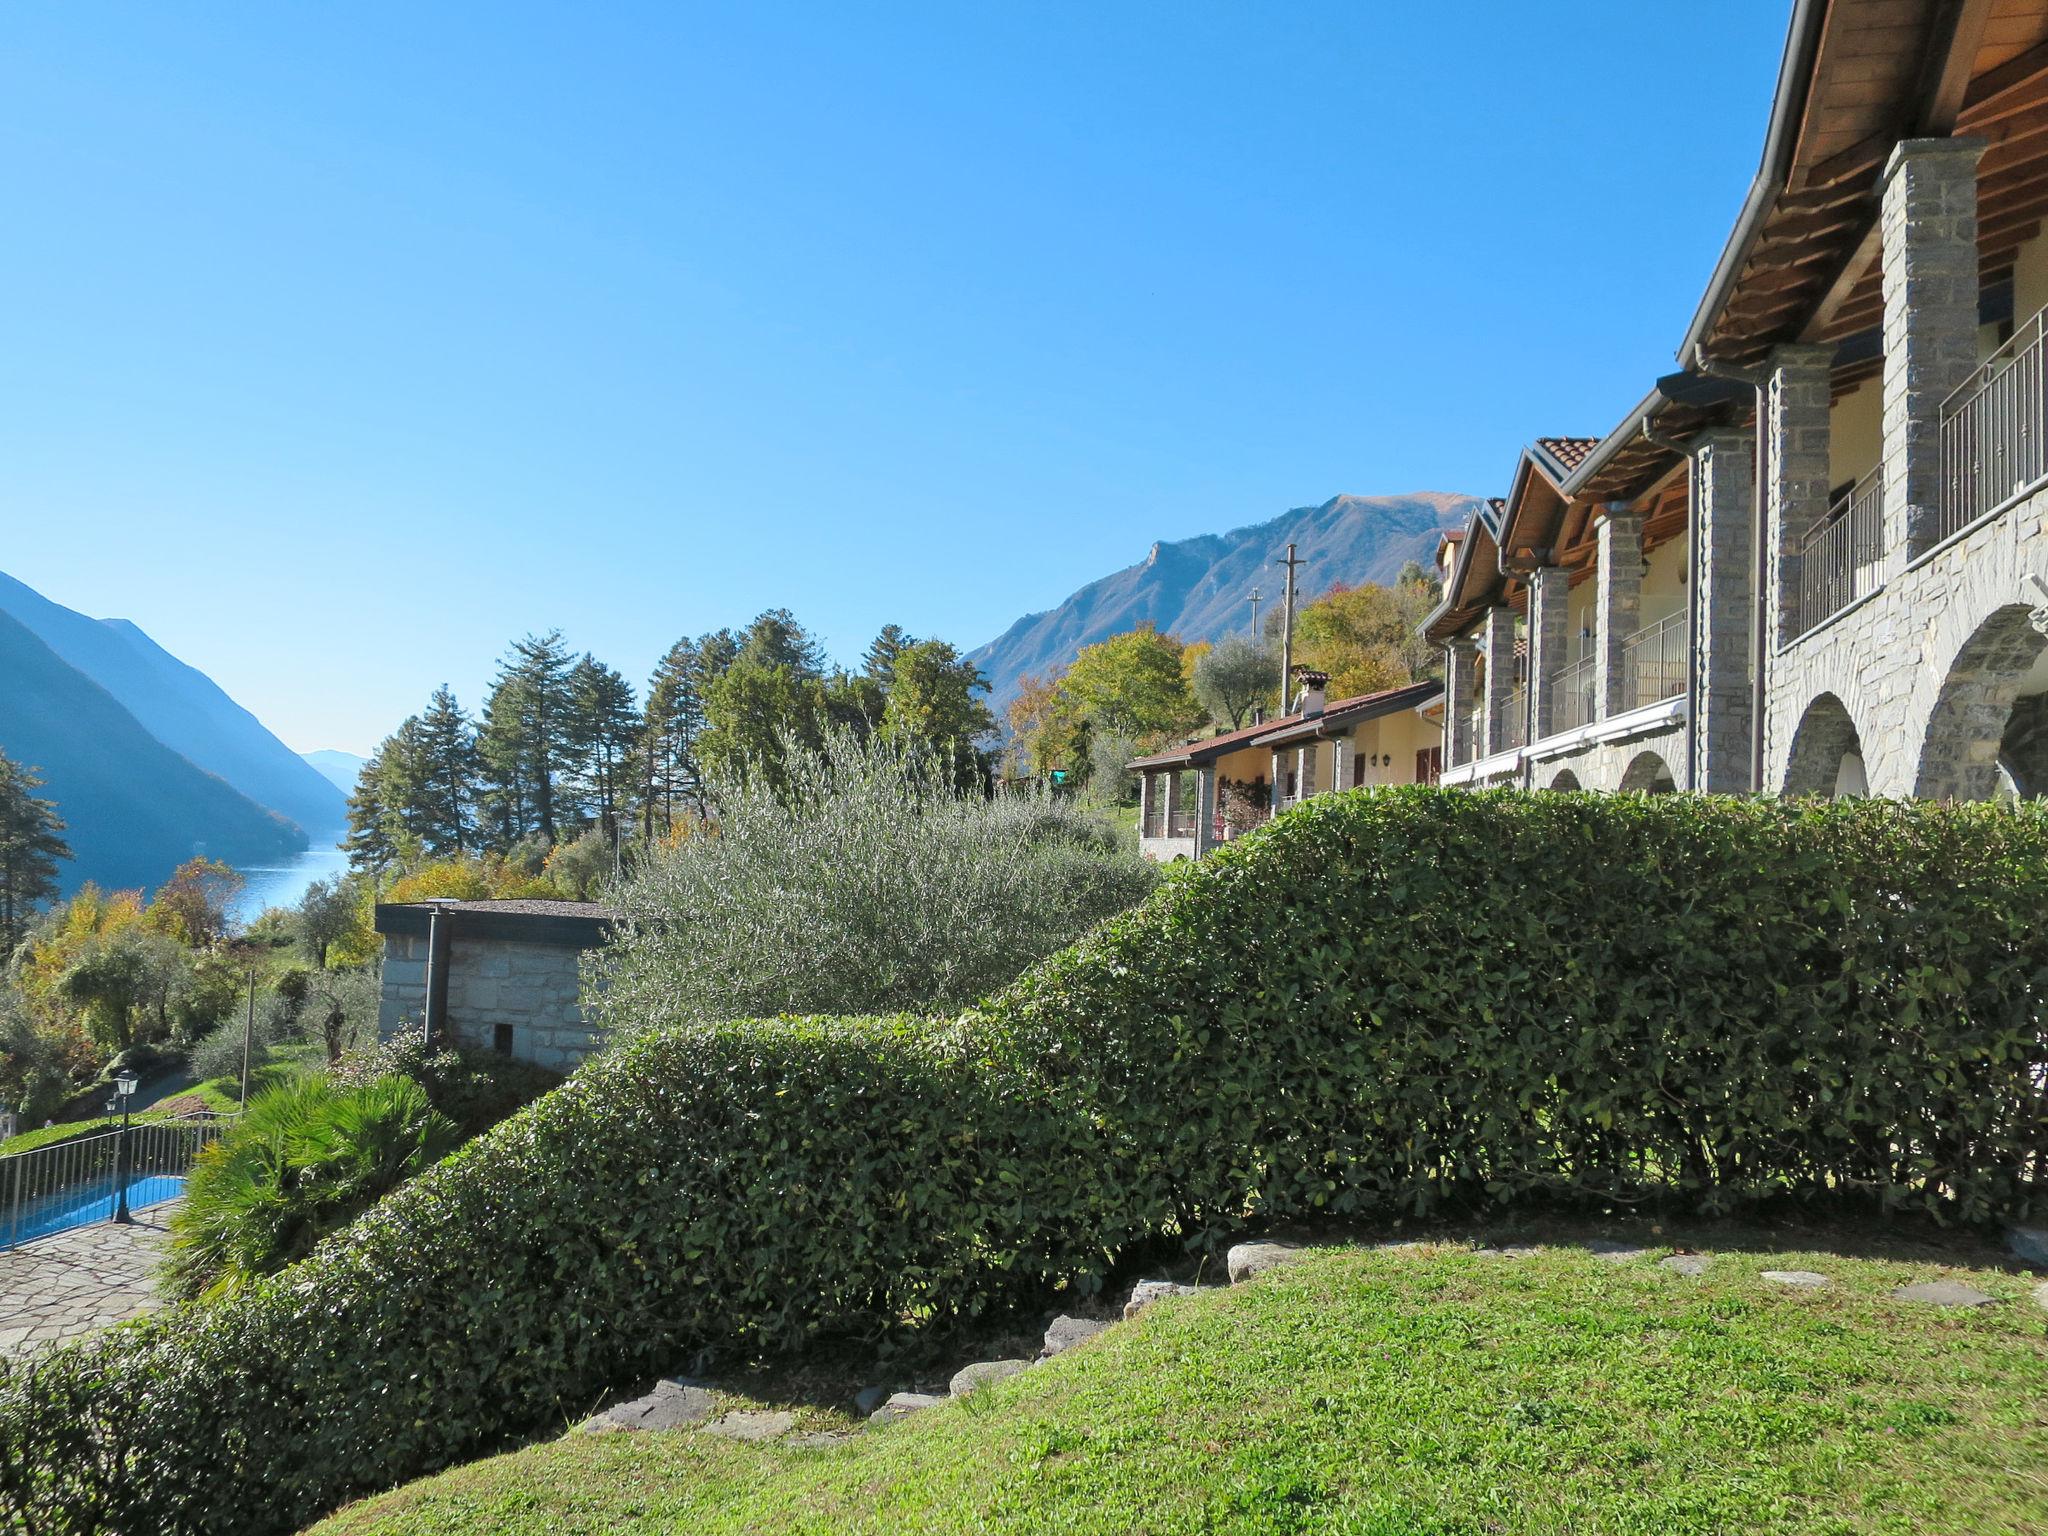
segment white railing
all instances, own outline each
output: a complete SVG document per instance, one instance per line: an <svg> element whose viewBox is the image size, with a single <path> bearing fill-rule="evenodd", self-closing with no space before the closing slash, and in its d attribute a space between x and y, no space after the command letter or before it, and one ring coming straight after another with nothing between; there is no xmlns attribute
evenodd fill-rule
<svg viewBox="0 0 2048 1536"><path fill-rule="evenodd" d="M2044 310L2027 321L1944 402L1941 415L1942 484L1936 538L1944 538L2001 505L2018 491L2048 474L2048 376L2043 376L2048 347L2044 347Z"/></svg>
<svg viewBox="0 0 2048 1536"><path fill-rule="evenodd" d="M1562 671L1552 682L1550 732L1558 734L1589 724L1595 717L1595 696L1597 677L1597 657L1589 655Z"/></svg>
<svg viewBox="0 0 2048 1536"><path fill-rule="evenodd" d="M1637 708L1678 696L1686 691L1687 673L1686 640L1686 616L1681 612L1629 635L1620 643L1626 691L1624 708Z"/></svg>
<svg viewBox="0 0 2048 1536"><path fill-rule="evenodd" d="M1801 545L1797 632L1802 635L1877 588L1883 552L1882 466L1877 467L1837 500L1823 521L1807 534Z"/></svg>

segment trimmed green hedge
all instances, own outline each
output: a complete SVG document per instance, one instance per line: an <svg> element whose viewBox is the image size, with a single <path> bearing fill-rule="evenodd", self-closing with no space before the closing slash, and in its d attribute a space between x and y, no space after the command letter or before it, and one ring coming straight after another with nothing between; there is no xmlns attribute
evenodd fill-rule
<svg viewBox="0 0 2048 1536"><path fill-rule="evenodd" d="M955 1023L788 1021L662 1032L606 1058L394 1196L307 1261L218 1306L177 1310L0 1375L0 1505L33 1532L292 1530L337 1503L579 1418L611 1387L673 1367L702 1347L764 1352L910 1315L969 1316L1063 1280L1089 1284L1121 1246L1166 1232L1212 1241L1263 1215L1437 1211L1519 1199L1656 1201L1712 1210L1764 1199L1861 1192L1875 1205L1976 1221L2027 1211L2048 1155L2042 1003L2048 980L2048 813L1867 802L1822 803L1407 791L1324 796L1205 862Z"/></svg>

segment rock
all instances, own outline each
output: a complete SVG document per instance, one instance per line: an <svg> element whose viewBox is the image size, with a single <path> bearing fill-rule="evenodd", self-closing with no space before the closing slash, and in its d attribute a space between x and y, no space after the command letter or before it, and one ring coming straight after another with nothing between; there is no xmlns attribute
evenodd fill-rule
<svg viewBox="0 0 2048 1536"><path fill-rule="evenodd" d="M715 1406L713 1394L701 1386L675 1378L661 1380L651 1392L642 1397L612 1406L606 1415L619 1429L652 1431L671 1430L697 1424L709 1418Z"/></svg>
<svg viewBox="0 0 2048 1536"><path fill-rule="evenodd" d="M1897 1299L1940 1306L1972 1308L1996 1304L1996 1298L1972 1287L1953 1281L1945 1280L1908 1285L1897 1289L1891 1293Z"/></svg>
<svg viewBox="0 0 2048 1536"><path fill-rule="evenodd" d="M1818 1288L1831 1284L1829 1277L1816 1272L1800 1270L1772 1270L1762 1272L1762 1278L1785 1286L1799 1288Z"/></svg>
<svg viewBox="0 0 2048 1536"><path fill-rule="evenodd" d="M1194 1295L1198 1293L1199 1287L1162 1280L1147 1280L1138 1283L1124 1308L1123 1319L1129 1321L1154 1302L1171 1296Z"/></svg>
<svg viewBox="0 0 2048 1536"><path fill-rule="evenodd" d="M1021 1359L1005 1359L971 1364L954 1374L950 1382L950 1394L954 1397L964 1397L981 1387L1020 1373L1030 1368L1032 1362Z"/></svg>
<svg viewBox="0 0 2048 1536"><path fill-rule="evenodd" d="M1046 1331L1040 1359L1050 1358L1098 1334L1112 1325L1106 1321L1085 1319L1068 1315L1063 1315L1056 1318Z"/></svg>
<svg viewBox="0 0 2048 1536"><path fill-rule="evenodd" d="M791 1437L786 1443L791 1447L818 1448L845 1443L851 1439L851 1435L843 1432L819 1431Z"/></svg>
<svg viewBox="0 0 2048 1536"><path fill-rule="evenodd" d="M2033 1265L2048 1266L2048 1227L2011 1225L2006 1228L2005 1235L2008 1250L2021 1261Z"/></svg>
<svg viewBox="0 0 2048 1536"><path fill-rule="evenodd" d="M1474 1256L1492 1258L1522 1258L1536 1256L1542 1249L1533 1245L1507 1245L1505 1246L1485 1246L1472 1250Z"/></svg>
<svg viewBox="0 0 2048 1536"><path fill-rule="evenodd" d="M1660 1261L1661 1267L1683 1275L1697 1277L1705 1273L1711 1261L1708 1256L1697 1254L1674 1254Z"/></svg>
<svg viewBox="0 0 2048 1536"><path fill-rule="evenodd" d="M584 1421L579 1427L581 1432L591 1434L626 1432L627 1426L611 1418L609 1413L600 1413Z"/></svg>
<svg viewBox="0 0 2048 1536"><path fill-rule="evenodd" d="M1619 1263L1642 1256L1649 1251L1646 1247L1608 1239L1595 1239L1587 1242L1584 1246L1589 1253L1610 1263Z"/></svg>
<svg viewBox="0 0 2048 1536"><path fill-rule="evenodd" d="M898 1392L889 1397L885 1403L870 1416L870 1423L879 1425L893 1423L947 1400L941 1396L911 1392Z"/></svg>
<svg viewBox="0 0 2048 1536"><path fill-rule="evenodd" d="M741 1411L727 1414L706 1426L706 1433L741 1442L759 1442L779 1438L794 1429L794 1415L787 1411Z"/></svg>
<svg viewBox="0 0 2048 1536"><path fill-rule="evenodd" d="M886 1386L872 1385L862 1389L854 1396L853 1403L856 1413L864 1417L870 1415L885 1403L891 1394L892 1389Z"/></svg>
<svg viewBox="0 0 2048 1536"><path fill-rule="evenodd" d="M2048 1309L2048 1282L2044 1282L2036 1287L2033 1293L2033 1298L2036 1304L2044 1309Z"/></svg>
<svg viewBox="0 0 2048 1536"><path fill-rule="evenodd" d="M1306 1254L1291 1244L1268 1242L1252 1242L1233 1246L1226 1255L1226 1267L1229 1280L1233 1285L1243 1283L1265 1272L1296 1262Z"/></svg>

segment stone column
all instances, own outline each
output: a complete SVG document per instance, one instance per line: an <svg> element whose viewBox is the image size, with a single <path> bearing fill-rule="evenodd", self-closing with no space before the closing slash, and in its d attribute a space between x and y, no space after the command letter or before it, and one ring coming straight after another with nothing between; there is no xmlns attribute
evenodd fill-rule
<svg viewBox="0 0 2048 1536"><path fill-rule="evenodd" d="M1566 666L1569 584L1568 573L1564 567L1547 566L1530 573L1528 638L1531 715L1530 742L1541 740L1556 731L1554 685Z"/></svg>
<svg viewBox="0 0 2048 1536"><path fill-rule="evenodd" d="M1140 800L1139 833L1141 840L1149 834L1149 820L1156 793L1156 770L1146 770L1140 774Z"/></svg>
<svg viewBox="0 0 2048 1536"><path fill-rule="evenodd" d="M1766 488L1766 528L1770 590L1768 609L1773 643L1780 648L1798 637L1802 574L1801 549L1806 538L1826 515L1830 490L1831 378L1832 345L1785 345L1771 353L1766 398L1766 435L1769 482Z"/></svg>
<svg viewBox="0 0 2048 1536"><path fill-rule="evenodd" d="M1644 574L1641 515L1625 503L1608 503L1596 517L1597 539L1596 655L1595 716L1601 720L1624 712L1631 707L1622 643L1640 628L1640 592Z"/></svg>
<svg viewBox="0 0 2048 1536"><path fill-rule="evenodd" d="M1349 747L1351 738L1340 736L1331 738L1331 787L1333 791L1349 788L1347 769L1354 752Z"/></svg>
<svg viewBox="0 0 2048 1536"><path fill-rule="evenodd" d="M1938 543L1943 486L1940 459L1940 409L1947 397L1969 377L1977 362L1979 293L1976 167L1986 143L1979 138L1906 140L1896 145L1881 180L1881 217L1884 362L1882 388L1885 538L1888 569Z"/></svg>
<svg viewBox="0 0 2048 1536"><path fill-rule="evenodd" d="M1462 637L1448 643L1445 649L1445 724L1444 759L1446 768L1457 766L1469 761L1465 722L1474 688L1478 643L1474 639Z"/></svg>
<svg viewBox="0 0 2048 1536"><path fill-rule="evenodd" d="M1508 713L1515 676L1514 642L1515 616L1512 609L1501 605L1489 608L1482 627L1480 644L1484 662L1482 741L1478 756L1488 756L1506 749L1508 735Z"/></svg>
<svg viewBox="0 0 2048 1536"><path fill-rule="evenodd" d="M1725 429L1705 433L1696 443L1690 536L1698 542L1695 634L1699 653L1690 659L1697 690L1697 710L1690 724L1697 743L1698 780L1692 788L1717 793L1743 793L1749 790L1752 707L1751 642L1752 547L1750 533L1754 479L1754 438L1750 432Z"/></svg>
<svg viewBox="0 0 2048 1536"><path fill-rule="evenodd" d="M1213 763L1198 768L1196 836L1196 858L1200 858L1215 845L1214 824L1217 805L1217 769Z"/></svg>

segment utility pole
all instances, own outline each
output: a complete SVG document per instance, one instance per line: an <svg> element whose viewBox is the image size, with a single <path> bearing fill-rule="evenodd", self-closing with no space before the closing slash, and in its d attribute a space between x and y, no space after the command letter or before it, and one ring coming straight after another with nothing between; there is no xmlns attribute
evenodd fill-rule
<svg viewBox="0 0 2048 1536"><path fill-rule="evenodd" d="M253 1031L257 986L257 973L253 968L249 973L249 991L246 1018L240 1089L240 1108L244 1111L248 1108Z"/></svg>
<svg viewBox="0 0 2048 1536"><path fill-rule="evenodd" d="M1262 597L1261 591L1255 586L1248 599L1251 613L1250 630L1252 640L1256 643L1259 639L1258 620L1258 610Z"/></svg>
<svg viewBox="0 0 2048 1536"><path fill-rule="evenodd" d="M1290 713L1290 696L1292 661L1292 632L1295 608L1297 567L1308 563L1305 558L1296 558L1296 544L1290 542L1286 547L1286 559L1272 563L1286 567L1286 578L1283 597L1283 647L1281 689L1281 710L1283 715Z"/></svg>

